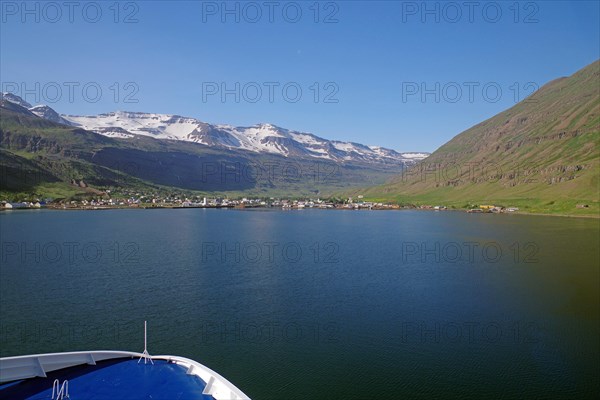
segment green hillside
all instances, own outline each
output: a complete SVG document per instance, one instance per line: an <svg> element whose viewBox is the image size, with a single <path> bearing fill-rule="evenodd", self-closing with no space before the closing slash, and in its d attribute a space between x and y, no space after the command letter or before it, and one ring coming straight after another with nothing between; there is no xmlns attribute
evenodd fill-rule
<svg viewBox="0 0 600 400"><path fill-rule="evenodd" d="M493 204L519 207L526 212L599 215L600 145L600 61L597 61L569 77L553 80L528 98L509 109L459 134L415 167L385 184L361 191L366 198L416 204L439 204L461 208L479 204ZM589 208L577 208L577 204L587 204Z"/></svg>

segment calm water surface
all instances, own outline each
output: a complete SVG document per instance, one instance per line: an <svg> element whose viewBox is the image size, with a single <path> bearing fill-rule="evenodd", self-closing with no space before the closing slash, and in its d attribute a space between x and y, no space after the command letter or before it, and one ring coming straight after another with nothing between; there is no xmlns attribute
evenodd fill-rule
<svg viewBox="0 0 600 400"><path fill-rule="evenodd" d="M16 211L0 213L1 252L0 283L0 355L99 349L143 350L143 320L149 320L149 353L188 356L220 372L254 399L488 398L591 398L600 391L599 220L513 215L472 215L460 212L367 211L355 212L307 210L287 211L188 210Z"/></svg>

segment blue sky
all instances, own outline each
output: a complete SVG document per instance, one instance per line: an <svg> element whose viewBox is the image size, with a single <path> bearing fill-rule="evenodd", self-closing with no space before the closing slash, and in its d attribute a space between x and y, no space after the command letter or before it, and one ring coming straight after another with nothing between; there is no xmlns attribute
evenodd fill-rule
<svg viewBox="0 0 600 400"><path fill-rule="evenodd" d="M364 2L360 1L314 2L211 2L192 1L76 2L72 9L59 3L2 2L0 46L0 78L3 90L11 90L33 103L47 103L63 114L91 114L119 110L169 113L195 117L207 122L246 126L265 121L290 129L311 132L323 137L382 146L402 151L432 151L463 130L509 107L538 87L557 77L569 75L600 57L599 1L475 2L471 10L462 2Z"/></svg>

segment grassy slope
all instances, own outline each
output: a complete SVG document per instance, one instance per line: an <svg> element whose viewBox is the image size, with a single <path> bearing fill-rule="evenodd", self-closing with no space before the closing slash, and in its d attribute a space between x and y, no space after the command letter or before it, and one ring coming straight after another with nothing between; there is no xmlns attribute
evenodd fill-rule
<svg viewBox="0 0 600 400"><path fill-rule="evenodd" d="M558 79L549 83L527 99L507 110L461 133L444 145L410 172L385 184L362 191L366 198L417 204L443 204L462 208L472 204L496 204L521 207L524 211L556 214L599 215L600 147L600 62L597 61L569 77ZM577 209L576 204L587 203L591 208Z"/></svg>

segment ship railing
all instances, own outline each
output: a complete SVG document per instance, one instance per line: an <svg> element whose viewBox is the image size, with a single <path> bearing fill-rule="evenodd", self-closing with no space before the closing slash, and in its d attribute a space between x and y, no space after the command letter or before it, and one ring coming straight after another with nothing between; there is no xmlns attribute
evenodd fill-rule
<svg viewBox="0 0 600 400"><path fill-rule="evenodd" d="M47 377L47 373L69 367L85 364L94 365L98 362L106 360L122 358L145 358L144 353L105 350L103 351L74 352L41 354L0 358L0 384L9 382L37 377ZM251 399L224 377L207 367L193 360L182 357L165 355L159 356L148 356L152 360L165 360L180 365L186 369L188 374L199 377L205 383L204 394L209 394L216 400L249 400Z"/></svg>
<svg viewBox="0 0 600 400"><path fill-rule="evenodd" d="M234 385L221 375L209 368L193 360L187 358L176 356L163 356L152 356L153 360L162 359L182 366L187 369L187 374L196 376L206 383L205 387L202 394L206 395L210 395L217 400L250 400L250 398Z"/></svg>

